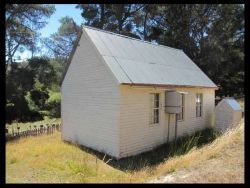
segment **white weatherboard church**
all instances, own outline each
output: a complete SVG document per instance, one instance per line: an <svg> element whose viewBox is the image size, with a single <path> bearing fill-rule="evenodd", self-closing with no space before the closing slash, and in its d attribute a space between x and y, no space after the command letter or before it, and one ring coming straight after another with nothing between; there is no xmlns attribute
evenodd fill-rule
<svg viewBox="0 0 250 188"><path fill-rule="evenodd" d="M118 159L147 151L163 143L173 141L175 138L189 134L207 127L212 126L215 103L215 91L217 87L187 55L181 50L151 43L109 32L85 26L78 38L78 43L75 47L71 56L71 60L63 79L61 90L62 94L62 139L89 147L112 156Z"/></svg>

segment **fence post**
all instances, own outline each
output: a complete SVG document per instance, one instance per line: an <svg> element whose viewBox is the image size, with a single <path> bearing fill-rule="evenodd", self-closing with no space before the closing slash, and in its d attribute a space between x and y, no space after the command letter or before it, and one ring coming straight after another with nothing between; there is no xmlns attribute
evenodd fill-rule
<svg viewBox="0 0 250 188"><path fill-rule="evenodd" d="M35 136L37 132L36 125L34 125L35 129L34 130L34 134Z"/></svg>
<svg viewBox="0 0 250 188"><path fill-rule="evenodd" d="M43 132L43 125L40 125L40 134L44 133Z"/></svg>
<svg viewBox="0 0 250 188"><path fill-rule="evenodd" d="M57 125L53 124L52 123L51 128L52 133L56 130L56 126Z"/></svg>
<svg viewBox="0 0 250 188"><path fill-rule="evenodd" d="M18 133L18 137L19 135L19 131L20 127L17 127Z"/></svg>

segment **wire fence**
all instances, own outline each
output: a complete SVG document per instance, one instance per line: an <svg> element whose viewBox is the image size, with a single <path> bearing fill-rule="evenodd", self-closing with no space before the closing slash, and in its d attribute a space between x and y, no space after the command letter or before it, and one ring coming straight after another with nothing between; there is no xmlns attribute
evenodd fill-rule
<svg viewBox="0 0 250 188"><path fill-rule="evenodd" d="M24 137L32 136L36 136L44 134L51 134L56 131L61 131L61 124L48 124L44 125L40 125L40 127L39 127L35 125L33 126L34 128L32 129L30 125L30 128L24 131L19 131L20 129L20 127L17 127L17 131L16 132L12 130L12 133L10 133L9 129L6 128L5 130L6 137L6 141L9 141L18 139Z"/></svg>

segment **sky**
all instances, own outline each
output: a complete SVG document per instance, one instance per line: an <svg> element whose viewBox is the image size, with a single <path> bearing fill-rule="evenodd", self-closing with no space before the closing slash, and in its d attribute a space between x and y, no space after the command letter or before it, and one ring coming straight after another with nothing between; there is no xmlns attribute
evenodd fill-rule
<svg viewBox="0 0 250 188"><path fill-rule="evenodd" d="M76 9L76 4L56 4L55 7L56 10L55 11L47 21L48 23L44 28L39 31L41 33L41 37L48 37L52 34L55 33L60 25L59 20L63 17L68 16L73 18L75 22L79 25L83 22L83 19L81 15L81 11L80 9ZM16 55L17 56L21 56L19 57L23 60L31 57L31 53L28 51L26 50L22 53L17 52Z"/></svg>

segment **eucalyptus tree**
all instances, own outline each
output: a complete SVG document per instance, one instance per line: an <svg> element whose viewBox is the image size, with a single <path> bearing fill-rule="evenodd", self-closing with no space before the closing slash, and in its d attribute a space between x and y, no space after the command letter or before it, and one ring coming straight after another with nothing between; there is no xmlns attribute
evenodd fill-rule
<svg viewBox="0 0 250 188"><path fill-rule="evenodd" d="M5 44L6 52L5 57L6 55L6 61L7 65L13 62L13 59L17 51L21 51L21 52L25 50L25 48L33 52L36 50L36 44L39 35L38 31L46 25L46 19L50 17L54 13L55 9L53 5L33 4L6 4L5 7L6 10L5 15L6 31Z"/></svg>

